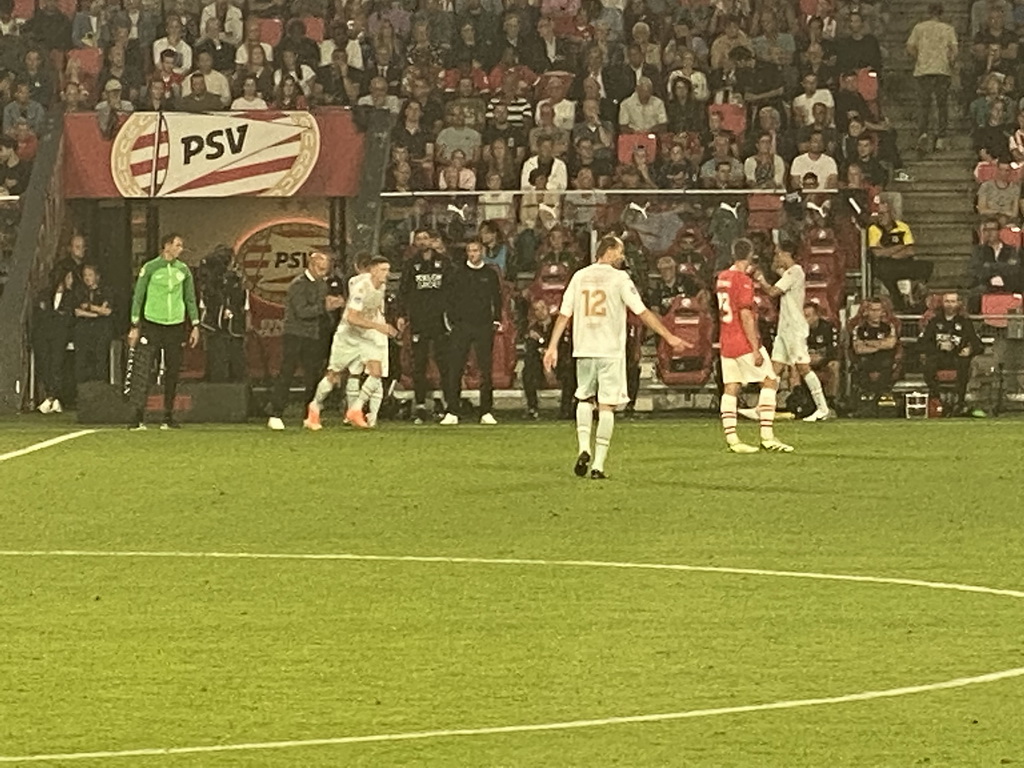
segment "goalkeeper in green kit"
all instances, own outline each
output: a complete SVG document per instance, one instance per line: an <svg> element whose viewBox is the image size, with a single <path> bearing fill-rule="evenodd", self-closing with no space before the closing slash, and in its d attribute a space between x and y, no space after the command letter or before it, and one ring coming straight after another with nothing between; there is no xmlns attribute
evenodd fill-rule
<svg viewBox="0 0 1024 768"><path fill-rule="evenodd" d="M160 429L174 429L178 426L172 417L186 334L186 316L191 328L188 338L189 347L195 347L199 340L199 315L194 281L190 268L178 258L183 250L183 240L180 235L170 234L161 241L162 251L160 256L144 264L134 287L131 309L131 329L128 336L130 352L125 382L125 394L134 408L134 418L128 428L135 430L145 430L144 415L154 366L162 351L164 356L164 418Z"/></svg>

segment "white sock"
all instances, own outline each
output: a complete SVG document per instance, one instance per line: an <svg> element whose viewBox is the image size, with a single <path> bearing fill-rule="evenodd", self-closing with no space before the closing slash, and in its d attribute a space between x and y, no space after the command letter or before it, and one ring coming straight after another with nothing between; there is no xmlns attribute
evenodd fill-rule
<svg viewBox="0 0 1024 768"><path fill-rule="evenodd" d="M362 409L371 399L375 393L379 393L381 389L381 379L373 376L368 376L362 386L354 404L350 408Z"/></svg>
<svg viewBox="0 0 1024 768"><path fill-rule="evenodd" d="M614 428L614 412L607 410L599 410L598 415L598 422L595 439L595 455L592 467L594 470L603 471L604 467L604 463L607 456Z"/></svg>
<svg viewBox="0 0 1024 768"><path fill-rule="evenodd" d="M326 376L320 380L315 390L314 398L310 405L313 410L319 413L321 410L326 399L334 388L335 385Z"/></svg>
<svg viewBox="0 0 1024 768"><path fill-rule="evenodd" d="M773 427L775 416L777 400L777 395L776 390L768 387L763 387L760 392L758 403L758 409L760 420L760 436L762 441L774 440L775 438Z"/></svg>
<svg viewBox="0 0 1024 768"><path fill-rule="evenodd" d="M367 416L368 423L372 425L376 424L380 407L381 407L384 395L382 386L378 386L371 394L369 399L368 418Z"/></svg>
<svg viewBox="0 0 1024 768"><path fill-rule="evenodd" d="M736 395L723 394L721 398L720 407L720 413L722 424L727 442L730 445L738 444L740 441L736 431L737 427L737 411L738 399Z"/></svg>
<svg viewBox="0 0 1024 768"><path fill-rule="evenodd" d="M579 453L590 452L591 448L591 433L593 421L593 409L591 403L587 402L578 402L576 412L576 418Z"/></svg>
<svg viewBox="0 0 1024 768"><path fill-rule="evenodd" d="M810 371L804 376L804 380L809 390L816 407L819 412L828 412L828 406L819 377L814 371Z"/></svg>
<svg viewBox="0 0 1024 768"><path fill-rule="evenodd" d="M346 409L354 407L359 396L360 388L360 379L359 375L349 374L346 384Z"/></svg>

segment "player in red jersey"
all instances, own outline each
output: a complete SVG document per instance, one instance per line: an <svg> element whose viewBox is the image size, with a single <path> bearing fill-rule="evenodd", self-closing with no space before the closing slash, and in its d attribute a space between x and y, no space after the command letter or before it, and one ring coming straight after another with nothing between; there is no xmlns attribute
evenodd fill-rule
<svg viewBox="0 0 1024 768"><path fill-rule="evenodd" d="M729 449L735 453L756 453L758 449L742 442L736 432L738 396L744 384L760 382L761 386L757 409L760 423L760 447L765 451L792 453L792 447L777 440L774 434L774 425L778 379L765 349L760 342L754 305L754 283L749 273L755 258L754 245L749 239L739 239L732 246L733 266L717 275L715 291L719 307L721 358L724 393L721 399L721 417Z"/></svg>

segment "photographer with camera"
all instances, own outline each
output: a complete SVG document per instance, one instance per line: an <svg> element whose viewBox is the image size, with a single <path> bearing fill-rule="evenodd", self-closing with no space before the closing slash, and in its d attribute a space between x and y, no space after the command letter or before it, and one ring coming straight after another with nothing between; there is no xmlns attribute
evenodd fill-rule
<svg viewBox="0 0 1024 768"><path fill-rule="evenodd" d="M244 286L242 276L234 267L234 254L230 247L219 244L210 255L201 261L198 269L200 324L205 340L207 362L206 379L212 383L240 382L244 380L246 371L244 348L244 341L247 328L248 293Z"/></svg>

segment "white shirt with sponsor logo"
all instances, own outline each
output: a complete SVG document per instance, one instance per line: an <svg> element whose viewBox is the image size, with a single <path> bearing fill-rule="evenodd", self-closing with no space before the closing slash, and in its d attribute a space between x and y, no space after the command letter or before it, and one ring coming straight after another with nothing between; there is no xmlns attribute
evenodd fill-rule
<svg viewBox="0 0 1024 768"><path fill-rule="evenodd" d="M357 274L349 280L349 295L339 328L352 336L368 337L375 332L370 329L360 328L349 323L346 316L349 311L355 311L371 322L384 323L385 285L375 288L369 274Z"/></svg>
<svg viewBox="0 0 1024 768"><path fill-rule="evenodd" d="M778 329L778 335L788 339L806 337L810 331L803 312L806 290L806 280L803 268L798 264L794 264L782 274L779 280L775 283L775 287L783 292L780 298L780 311Z"/></svg>
<svg viewBox="0 0 1024 768"><path fill-rule="evenodd" d="M573 318L573 356L579 358L616 358L625 357L627 309L638 315L647 310L633 282L627 273L608 264L596 263L579 270L572 278L563 297L560 314Z"/></svg>

